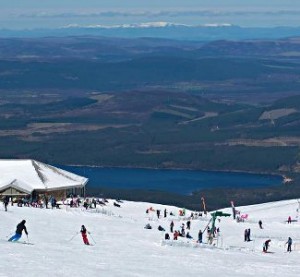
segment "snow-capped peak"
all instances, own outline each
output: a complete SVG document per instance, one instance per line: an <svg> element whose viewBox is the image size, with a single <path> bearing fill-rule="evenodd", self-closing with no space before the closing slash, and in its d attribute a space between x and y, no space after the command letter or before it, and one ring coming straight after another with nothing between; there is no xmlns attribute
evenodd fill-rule
<svg viewBox="0 0 300 277"><path fill-rule="evenodd" d="M128 28L158 28L171 27L178 26L193 27L190 25L182 24L159 21L157 22L135 23L129 24L109 25L95 24L91 25L87 25L71 24L61 27L63 28L101 28L105 29Z"/></svg>
<svg viewBox="0 0 300 277"><path fill-rule="evenodd" d="M228 23L208 23L201 26L206 27L229 27L233 26L232 24Z"/></svg>

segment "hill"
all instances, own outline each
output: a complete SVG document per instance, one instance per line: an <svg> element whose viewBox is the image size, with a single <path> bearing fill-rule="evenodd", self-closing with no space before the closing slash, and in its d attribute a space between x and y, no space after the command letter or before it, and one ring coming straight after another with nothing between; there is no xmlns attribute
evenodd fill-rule
<svg viewBox="0 0 300 277"><path fill-rule="evenodd" d="M180 229L181 223L186 223L191 211L186 211L187 217L178 216L180 208L151 203L133 202L123 202L119 208L113 205L114 200L109 200L106 206L88 210L66 206L61 209L46 209L10 206L8 213L1 210L2 224L0 231L1 259L0 269L2 276L14 276L22 272L22 276L48 276L52 275L67 276L99 275L112 276L120 275L125 276L151 276L155 275L166 276L176 276L185 272L192 276L209 272L214 275L231 276L265 276L271 274L275 276L298 276L299 268L298 263L300 238L298 221L288 224L284 221L290 216L297 221L298 217L296 210L299 206L296 200L275 202L252 206L238 207L242 214L248 214L248 219L244 222L238 223L230 217L221 219L216 226L221 230L217 246L208 246L205 232L203 237L204 243L200 245L193 240L180 237L178 241L163 241L164 233L157 230L158 225L163 226L168 232L171 219L175 224L175 230ZM29 236L29 240L33 245L6 242L7 237L15 231L15 225L25 218ZM210 219L209 215L191 220L191 227L190 234L196 239L199 229L203 230ZM83 223L90 233L88 237L93 246L84 245L78 233ZM289 254L285 253L285 243L289 235L298 249ZM168 213L166 218L157 219L156 212L144 213L151 207L162 211L166 208ZM262 253L262 244L267 239L271 239L269 254ZM251 242L244 242L244 228L251 228ZM151 223L152 230L143 229L146 223ZM258 220L262 220L264 229L259 229ZM225 209L224 212L231 212L231 209ZM27 240L25 235L20 241ZM174 216L168 215L172 211Z"/></svg>

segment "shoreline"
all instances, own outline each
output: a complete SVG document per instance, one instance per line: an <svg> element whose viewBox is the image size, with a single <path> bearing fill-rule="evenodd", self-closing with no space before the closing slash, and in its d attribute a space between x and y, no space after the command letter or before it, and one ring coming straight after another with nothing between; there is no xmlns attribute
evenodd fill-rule
<svg viewBox="0 0 300 277"><path fill-rule="evenodd" d="M78 167L97 168L103 168L110 169L108 168L117 169L134 169L155 170L170 170L185 171L183 170L192 171L212 172L219 173L239 173L243 174L262 175L267 175L279 177L282 179L282 184L293 182L293 179L289 177L284 174L282 174L275 172L263 172L265 171L257 172L253 171L231 170L222 170L204 169L177 167L166 167L162 168L154 167L150 167L120 166L113 166L93 165L89 165L71 164L67 164L62 166Z"/></svg>

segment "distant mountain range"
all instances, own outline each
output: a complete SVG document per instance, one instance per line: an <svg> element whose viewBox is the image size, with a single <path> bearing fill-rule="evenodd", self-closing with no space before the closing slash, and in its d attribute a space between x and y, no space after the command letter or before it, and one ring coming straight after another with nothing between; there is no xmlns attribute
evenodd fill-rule
<svg viewBox="0 0 300 277"><path fill-rule="evenodd" d="M249 28L226 24L211 24L190 26L190 25L177 24L166 22L149 22L151 23L116 25L111 26L99 25L91 25L85 26L74 24L55 29L28 29L20 30L0 29L0 37L37 37L60 36L80 36L87 35L113 37L128 38L151 37L183 40L208 41L228 39L230 40L257 39L275 39L289 37L300 36L300 27Z"/></svg>

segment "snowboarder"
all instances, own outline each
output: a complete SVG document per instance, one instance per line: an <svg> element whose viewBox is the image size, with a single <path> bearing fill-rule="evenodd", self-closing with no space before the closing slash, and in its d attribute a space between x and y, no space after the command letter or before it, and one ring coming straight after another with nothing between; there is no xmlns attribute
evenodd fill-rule
<svg viewBox="0 0 300 277"><path fill-rule="evenodd" d="M262 225L262 221L260 219L258 223L259 224L259 228L262 229L263 229Z"/></svg>
<svg viewBox="0 0 300 277"><path fill-rule="evenodd" d="M198 235L198 242L201 243L202 243L202 240L203 234L201 230L199 230Z"/></svg>
<svg viewBox="0 0 300 277"><path fill-rule="evenodd" d="M170 226L170 232L173 233L174 223L175 222L171 221Z"/></svg>
<svg viewBox="0 0 300 277"><path fill-rule="evenodd" d="M287 222L289 224L293 223L292 222L291 216L289 216Z"/></svg>
<svg viewBox="0 0 300 277"><path fill-rule="evenodd" d="M28 238L28 233L25 225L26 221L24 220L23 220L17 225L15 235L14 235L7 241L17 241L21 238L23 230L24 230L24 231Z"/></svg>
<svg viewBox="0 0 300 277"><path fill-rule="evenodd" d="M267 239L263 245L263 252L266 253L267 253L269 246L269 245L271 241L269 238L268 241Z"/></svg>
<svg viewBox="0 0 300 277"><path fill-rule="evenodd" d="M81 227L81 230L80 230L83 240L84 244L88 245L90 244L87 237L87 232L89 235L89 233L83 224Z"/></svg>
<svg viewBox="0 0 300 277"><path fill-rule="evenodd" d="M292 250L291 251L292 241L291 237L289 237L287 242L285 243L289 246L287 248L287 252L291 252Z"/></svg>
<svg viewBox="0 0 300 277"><path fill-rule="evenodd" d="M189 219L187 222L187 229L190 230L191 222Z"/></svg>

